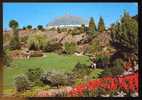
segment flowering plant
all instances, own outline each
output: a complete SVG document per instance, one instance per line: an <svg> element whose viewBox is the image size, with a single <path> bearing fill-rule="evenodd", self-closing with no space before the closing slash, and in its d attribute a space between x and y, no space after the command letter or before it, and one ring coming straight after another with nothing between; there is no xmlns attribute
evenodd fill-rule
<svg viewBox="0 0 142 100"><path fill-rule="evenodd" d="M121 91L119 90L126 92L124 93L130 94L136 92L138 92L139 87L138 86L138 73L133 73L133 74L125 76L109 77L99 78L95 80L91 80L86 83L82 84L80 84L74 87L69 93L70 96L84 96L84 91L95 91L99 88L104 89L102 90L109 91L106 93L111 93L117 90Z"/></svg>

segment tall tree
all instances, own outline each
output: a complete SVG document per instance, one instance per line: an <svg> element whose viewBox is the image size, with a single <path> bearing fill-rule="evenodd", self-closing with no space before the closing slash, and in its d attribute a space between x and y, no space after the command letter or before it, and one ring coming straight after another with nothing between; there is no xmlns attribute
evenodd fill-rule
<svg viewBox="0 0 142 100"><path fill-rule="evenodd" d="M20 47L20 44L18 30L19 25L18 22L15 20L11 20L9 23L9 27L12 28L13 34L13 36L10 42L10 48L14 50L17 49L21 48Z"/></svg>
<svg viewBox="0 0 142 100"><path fill-rule="evenodd" d="M98 25L98 31L101 32L105 31L105 27L103 18L101 17L100 17Z"/></svg>
<svg viewBox="0 0 142 100"><path fill-rule="evenodd" d="M112 46L116 48L117 50L125 52L138 54L138 22L130 16L128 12L126 11L125 10L124 14L121 19L120 22L117 23L112 26L111 42Z"/></svg>
<svg viewBox="0 0 142 100"><path fill-rule="evenodd" d="M96 25L94 20L93 17L91 17L89 22L88 33L91 34L96 33L94 32L98 29L96 29Z"/></svg>

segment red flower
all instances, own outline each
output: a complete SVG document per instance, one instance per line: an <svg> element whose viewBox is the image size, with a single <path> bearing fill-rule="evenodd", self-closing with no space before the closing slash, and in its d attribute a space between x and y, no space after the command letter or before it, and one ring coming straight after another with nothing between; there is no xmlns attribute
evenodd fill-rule
<svg viewBox="0 0 142 100"><path fill-rule="evenodd" d="M91 80L86 83L87 84L82 84L78 85L71 90L69 94L72 96L81 96L83 95L83 91L87 89L90 91L92 91L100 87L107 90L112 91L116 90L117 88L121 88L123 90L127 92L130 92L131 93L135 91L138 92L139 87L138 84L138 73L134 73L136 74L133 74L125 76L112 78L113 77L106 77L94 80Z"/></svg>

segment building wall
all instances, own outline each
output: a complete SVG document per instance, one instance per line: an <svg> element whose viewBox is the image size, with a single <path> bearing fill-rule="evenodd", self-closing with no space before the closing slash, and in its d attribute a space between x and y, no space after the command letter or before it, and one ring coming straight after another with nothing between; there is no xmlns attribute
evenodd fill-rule
<svg viewBox="0 0 142 100"><path fill-rule="evenodd" d="M62 28L70 28L77 27L81 27L81 25L58 25L56 26L47 26L47 29L55 28L59 28L57 27ZM86 25L84 26L89 26L87 25Z"/></svg>

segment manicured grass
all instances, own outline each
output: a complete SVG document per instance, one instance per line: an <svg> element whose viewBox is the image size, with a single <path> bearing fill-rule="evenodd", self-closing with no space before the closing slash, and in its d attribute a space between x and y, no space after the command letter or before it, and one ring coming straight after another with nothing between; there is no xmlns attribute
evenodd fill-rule
<svg viewBox="0 0 142 100"><path fill-rule="evenodd" d="M18 75L23 74L28 70L26 69L40 67L45 71L51 71L64 72L62 73L71 71L77 62L83 63L85 64L89 64L90 62L88 57L87 56L83 56L67 55L60 55L53 53L47 53L47 56L45 57L34 58L30 58L29 60L24 59L14 60L12 63L11 67L5 68L4 71L4 88L13 88L14 86L14 78Z"/></svg>

